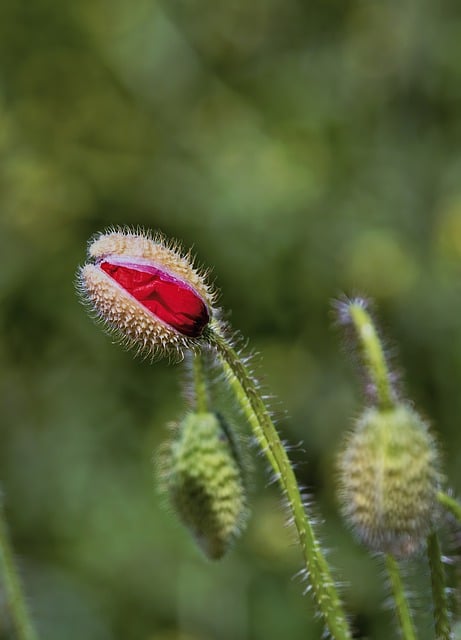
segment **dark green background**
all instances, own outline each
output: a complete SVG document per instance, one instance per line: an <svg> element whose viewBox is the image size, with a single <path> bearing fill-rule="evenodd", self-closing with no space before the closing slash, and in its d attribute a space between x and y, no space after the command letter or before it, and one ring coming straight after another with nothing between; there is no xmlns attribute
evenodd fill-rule
<svg viewBox="0 0 461 640"><path fill-rule="evenodd" d="M231 555L216 565L204 560L156 494L151 453L166 436L166 424L184 413L179 382L182 367L133 359L92 323L74 294L75 270L84 260L88 237L113 224L141 225L180 239L212 272L231 321L260 353L259 376L280 401L273 402L284 439L304 446L291 452L301 481L313 497L320 533L341 581L349 584L343 593L359 634L376 640L393 638L392 613L382 607L387 595L382 566L357 546L339 519L335 495L335 458L343 436L361 407L360 393L331 321L331 298L361 292L375 298L382 324L406 374L405 390L439 432L449 484L460 493L461 435L461 16L458 2L339 0L176 1L0 0L0 478L8 518L30 604L43 640L297 640L321 637L321 625L314 621L312 603L293 576L301 566L275 486L267 488L262 458L256 460L250 527ZM425 637L431 637L425 596L412 600ZM427 571L409 566L416 592L428 592ZM9 637L1 602L1 640Z"/></svg>

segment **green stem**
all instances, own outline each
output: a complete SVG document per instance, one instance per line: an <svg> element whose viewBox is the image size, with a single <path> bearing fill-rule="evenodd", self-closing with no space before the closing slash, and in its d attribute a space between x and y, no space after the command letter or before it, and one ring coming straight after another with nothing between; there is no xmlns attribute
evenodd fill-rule
<svg viewBox="0 0 461 640"><path fill-rule="evenodd" d="M400 574L398 563L394 557L388 554L386 557L386 567L389 575L395 603L398 617L402 633L402 638L405 640L416 640L416 635L411 616L409 607L405 593L403 583Z"/></svg>
<svg viewBox="0 0 461 640"><path fill-rule="evenodd" d="M379 337L371 317L367 310L361 302L351 302L348 311L357 335L365 366L369 377L375 388L376 398L378 408L384 410L393 408L395 403L395 395L390 380L390 376L381 341Z"/></svg>
<svg viewBox="0 0 461 640"><path fill-rule="evenodd" d="M202 356L199 352L195 354L192 354L193 360L193 366L194 386L196 409L197 413L205 413L209 411L208 390L204 373Z"/></svg>
<svg viewBox="0 0 461 640"><path fill-rule="evenodd" d="M451 636L448 606L448 600L445 585L446 581L444 568L442 563L441 550L437 534L434 532L428 537L427 546L427 550L430 569L434 612L435 636L436 640L449 640Z"/></svg>
<svg viewBox="0 0 461 640"><path fill-rule="evenodd" d="M439 491L437 495L437 499L440 504L444 507L461 523L461 506L459 502L455 499L447 494L441 491Z"/></svg>
<svg viewBox="0 0 461 640"><path fill-rule="evenodd" d="M37 640L37 636L30 620L28 613L20 579L16 569L10 544L5 521L3 508L0 504L0 576L3 582L6 598L17 640Z"/></svg>
<svg viewBox="0 0 461 640"><path fill-rule="evenodd" d="M272 467L286 497L297 532L304 559L310 585L319 610L332 637L336 640L350 640L351 635L348 623L336 588L331 573L304 507L295 475L285 450L268 411L249 372L234 350L221 335L218 327L214 327L207 336L211 345L216 349L236 397L261 447Z"/></svg>

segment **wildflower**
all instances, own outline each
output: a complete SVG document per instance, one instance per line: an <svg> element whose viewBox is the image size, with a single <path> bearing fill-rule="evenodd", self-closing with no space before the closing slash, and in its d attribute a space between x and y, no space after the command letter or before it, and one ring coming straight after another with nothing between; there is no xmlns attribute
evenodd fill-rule
<svg viewBox="0 0 461 640"><path fill-rule="evenodd" d="M88 251L89 260L78 272L78 286L85 301L89 303L98 318L104 322L108 330L121 338L127 345L136 347L139 351L154 355L172 353L181 356L184 349L193 348L198 345L211 318L214 296L203 275L194 268L190 256L182 256L176 246L166 243L161 235L154 236L128 231L111 231L102 233L89 243Z"/></svg>
<svg viewBox="0 0 461 640"><path fill-rule="evenodd" d="M347 440L339 460L340 482L340 498L344 517L362 542L372 550L400 557L408 556L420 549L437 523L438 514L436 497L441 483L440 463L437 445L426 423L408 403L399 399L395 374L389 370L382 341L364 299L358 298L336 304L340 322L348 329L352 327L355 341L360 354L366 382L366 390L371 405L362 412Z"/></svg>

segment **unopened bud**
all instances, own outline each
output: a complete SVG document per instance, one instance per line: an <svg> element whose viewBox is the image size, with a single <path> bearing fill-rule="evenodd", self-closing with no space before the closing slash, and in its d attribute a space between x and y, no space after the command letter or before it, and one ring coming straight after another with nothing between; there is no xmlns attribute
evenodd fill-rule
<svg viewBox="0 0 461 640"><path fill-rule="evenodd" d="M437 511L436 495L441 481L437 448L426 424L414 410L402 403L383 411L376 408L367 409L359 419L348 439L339 461L340 477L340 496L343 514L361 541L374 551L394 554L398 557L408 556L420 549L434 525Z"/></svg>
<svg viewBox="0 0 461 640"><path fill-rule="evenodd" d="M90 243L88 250L89 262L80 269L78 276L78 285L84 299L89 302L93 309L109 330L119 336L130 346L135 346L140 351L154 355L175 352L181 355L184 349L195 347L212 315L213 295L204 278L192 265L191 259L180 254L176 247L167 245L161 236L152 237L148 235L123 231L116 231L101 234Z"/></svg>
<svg viewBox="0 0 461 640"><path fill-rule="evenodd" d="M228 425L214 413L189 413L178 426L175 436L161 451L158 467L162 487L168 495L171 505L183 523L191 532L205 555L211 559L219 559L224 555L244 527L247 517L247 496L238 444Z"/></svg>

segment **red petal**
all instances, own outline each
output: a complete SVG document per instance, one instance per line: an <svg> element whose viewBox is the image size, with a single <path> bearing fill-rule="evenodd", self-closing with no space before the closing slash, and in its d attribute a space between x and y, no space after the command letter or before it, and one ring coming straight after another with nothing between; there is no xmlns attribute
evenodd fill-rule
<svg viewBox="0 0 461 640"><path fill-rule="evenodd" d="M113 264L104 260L100 265L101 269L111 277L138 301L162 321L184 335L197 338L202 332L209 320L209 315L207 307L201 298L187 285L170 275L151 265L128 265Z"/></svg>

